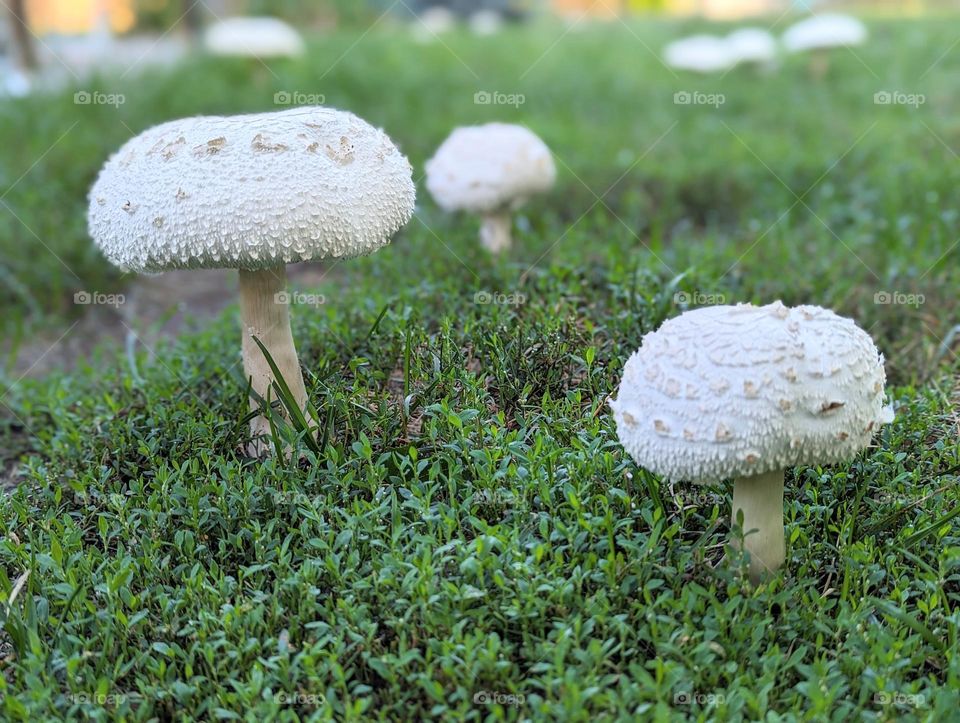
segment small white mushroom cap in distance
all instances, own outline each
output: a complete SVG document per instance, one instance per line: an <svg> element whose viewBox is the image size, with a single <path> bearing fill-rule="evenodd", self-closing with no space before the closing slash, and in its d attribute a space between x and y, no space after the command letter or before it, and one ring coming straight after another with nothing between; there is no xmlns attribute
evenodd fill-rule
<svg viewBox="0 0 960 723"><path fill-rule="evenodd" d="M695 35L675 41L667 45L664 51L664 60L668 66L676 69L702 73L712 73L725 71L733 67L737 62L729 44L722 38L710 35Z"/></svg>
<svg viewBox="0 0 960 723"><path fill-rule="evenodd" d="M412 22L413 37L419 42L424 43L434 40L437 36L451 31L456 27L457 17L449 8L442 6L432 6L419 13Z"/></svg>
<svg viewBox="0 0 960 723"><path fill-rule="evenodd" d="M626 362L617 400L611 402L621 443L639 465L670 480L704 482L763 474L799 465L836 463L851 459L868 444L879 426L892 421L892 409L886 406L884 362L869 335L851 320L816 306L787 307L777 302L761 307L746 304L698 308L671 319L643 338L641 347Z"/></svg>
<svg viewBox="0 0 960 723"><path fill-rule="evenodd" d="M773 35L761 28L746 27L735 31L726 37L726 42L735 63L753 63L764 64L773 62L777 56L777 42Z"/></svg>
<svg viewBox="0 0 960 723"><path fill-rule="evenodd" d="M499 12L489 9L481 9L471 15L468 22L469 28L472 34L483 37L497 34L502 28L504 24L503 16Z"/></svg>
<svg viewBox="0 0 960 723"><path fill-rule="evenodd" d="M499 123L490 123L485 125L456 128L426 164L427 177L426 186L436 201L444 210L487 213L518 208L531 196L549 190L555 182L556 170L552 156L546 144L535 134L523 126Z"/></svg>
<svg viewBox="0 0 960 723"><path fill-rule="evenodd" d="M295 57L304 54L304 43L299 33L292 27L283 21L273 17L236 17L224 19L213 24L205 31L204 44L208 52L214 55L264 58Z"/></svg>
<svg viewBox="0 0 960 723"><path fill-rule="evenodd" d="M856 18L842 14L826 13L807 18L792 25L783 33L782 42L787 50L794 53L827 48L857 46L865 42L868 35L867 30L863 23Z"/></svg>
<svg viewBox="0 0 960 723"><path fill-rule="evenodd" d="M385 245L412 216L415 194L410 163L385 134L351 113L324 107L300 107L278 112L227 117L195 117L168 122L152 128L131 139L106 162L89 195L88 226L92 237L111 263L133 271L157 272L174 268L237 268L253 270L314 259L350 257L369 253Z"/></svg>
<svg viewBox="0 0 960 723"><path fill-rule="evenodd" d="M29 76L22 71L16 68L12 68L7 71L0 80L0 97L7 96L14 98L22 98L28 96L31 92L33 84Z"/></svg>

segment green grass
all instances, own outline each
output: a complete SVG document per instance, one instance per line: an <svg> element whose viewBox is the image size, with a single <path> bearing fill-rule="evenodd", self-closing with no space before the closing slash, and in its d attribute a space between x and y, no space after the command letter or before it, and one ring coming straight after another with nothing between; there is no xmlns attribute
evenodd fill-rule
<svg viewBox="0 0 960 723"><path fill-rule="evenodd" d="M0 718L37 720L86 715L103 719L440 717L949 720L960 705L958 534L956 356L940 342L958 321L956 239L960 136L955 84L960 58L950 26L940 21L876 24L875 41L856 56L841 53L819 83L794 59L771 77L737 71L722 79L674 78L647 53L681 28L658 24L572 33L547 53L564 29L552 25L484 41L454 36L445 45L417 46L387 28L317 38L308 61L270 65L198 61L183 72L89 85L128 96L121 108L72 105L72 93L0 107L1 149L3 189L27 172L3 199L25 223L0 213L0 260L7 325L24 333L70 319L75 290L119 291L125 284L84 238L85 193L103 159L132 133L172 116L271 109L275 91L315 92L387 129L419 169L453 125L498 118L529 124L555 149L560 170L557 190L520 213L515 252L494 262L477 245L475 220L443 215L422 190L416 217L390 247L369 258L338 264L324 287L325 307L294 309L294 333L326 442L322 451L258 462L243 457L245 402L235 315L138 360L139 376L109 350L71 374L12 384L4 394L0 448L7 466L20 460L20 487L0 503ZM856 318L886 354L898 417L852 465L791 471L786 495L787 561L783 574L756 590L720 562L729 528L729 487L667 486L635 466L618 444L605 402L642 335L687 306L678 297L824 304ZM473 105L480 90L525 94L518 109ZM873 104L882 89L927 95L919 108ZM674 92L724 93L720 108L674 105ZM918 307L874 303L881 291L924 295ZM477 293L502 294L521 304L476 303ZM3 602L26 570L30 577L11 606ZM504 704L474 699L487 690Z"/></svg>

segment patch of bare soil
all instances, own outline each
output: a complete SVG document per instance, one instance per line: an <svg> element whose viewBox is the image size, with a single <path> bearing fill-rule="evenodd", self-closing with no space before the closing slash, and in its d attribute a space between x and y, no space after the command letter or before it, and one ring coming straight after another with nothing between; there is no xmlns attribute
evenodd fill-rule
<svg viewBox="0 0 960 723"><path fill-rule="evenodd" d="M91 301L108 302L88 304L79 318L26 340L13 352L15 359L8 375L11 381L45 376L55 370L70 371L98 347L122 349L133 347L151 352L157 344L203 328L206 323L237 302L237 273L232 270L179 270L151 276L138 276L121 295L110 297L89 297ZM290 265L288 272L290 283L300 287L319 286L329 270L321 264L305 264ZM11 350L5 349L4 354L9 356Z"/></svg>

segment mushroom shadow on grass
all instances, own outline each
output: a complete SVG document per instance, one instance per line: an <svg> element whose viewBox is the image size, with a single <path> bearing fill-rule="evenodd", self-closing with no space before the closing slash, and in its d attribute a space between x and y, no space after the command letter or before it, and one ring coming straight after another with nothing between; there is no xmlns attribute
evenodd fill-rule
<svg viewBox="0 0 960 723"><path fill-rule="evenodd" d="M323 107L303 107L280 112L226 117L196 117L164 123L135 136L107 161L89 195L88 231L109 261L126 270L149 273L182 268L238 268L242 327L242 361L253 392L268 402L276 398L274 373L253 337L263 342L301 411L307 411L307 395L290 327L285 265L302 261L351 257L375 252L411 219L415 198L411 165L386 135L352 114ZM263 456L270 448L264 441L270 422L260 414L251 421L252 453ZM251 408L261 408L252 393Z"/></svg>
<svg viewBox="0 0 960 723"><path fill-rule="evenodd" d="M750 557L749 577L756 582L782 565L785 559L783 512L784 471L790 467L847 462L868 446L878 427L893 420L893 410L886 404L884 361L869 335L850 320L817 306L786 307L777 302L763 307L748 305L704 307L681 314L647 335L625 365L617 399L611 401L619 439L637 464L671 481L716 482L733 477L732 528L742 513L743 544Z"/></svg>

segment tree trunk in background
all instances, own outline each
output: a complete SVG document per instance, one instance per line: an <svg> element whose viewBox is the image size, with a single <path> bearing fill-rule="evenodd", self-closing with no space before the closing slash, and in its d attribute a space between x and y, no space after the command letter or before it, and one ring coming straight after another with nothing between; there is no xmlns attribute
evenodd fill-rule
<svg viewBox="0 0 960 723"><path fill-rule="evenodd" d="M37 66L37 60L33 44L33 36L28 27L25 0L8 0L8 6L10 11L11 35L17 62L20 68L24 70L34 70Z"/></svg>

